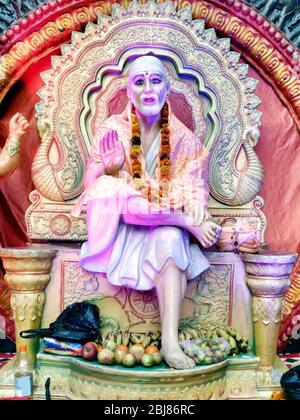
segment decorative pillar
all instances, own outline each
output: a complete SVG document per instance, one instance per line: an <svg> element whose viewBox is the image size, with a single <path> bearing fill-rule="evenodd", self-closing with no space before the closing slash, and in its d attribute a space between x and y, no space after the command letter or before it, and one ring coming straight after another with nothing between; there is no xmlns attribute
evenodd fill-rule
<svg viewBox="0 0 300 420"><path fill-rule="evenodd" d="M275 361L280 325L282 317L284 300L284 295L290 285L290 276L294 264L297 258L297 254L292 253L270 252L262 252L258 254L243 254L242 258L245 263L247 275L247 283L253 295L253 318L256 355L260 357L260 369L266 371L271 371Z"/></svg>
<svg viewBox="0 0 300 420"><path fill-rule="evenodd" d="M4 267L6 271L5 279L9 286L11 293L11 304L16 333L16 345L18 350L20 344L26 344L31 358L35 362L36 355L38 348L38 339L23 339L19 336L21 331L29 329L39 329L45 302L45 289L50 280L50 274L53 260L56 256L57 250L53 249L37 248L0 248L0 257L2 258Z"/></svg>

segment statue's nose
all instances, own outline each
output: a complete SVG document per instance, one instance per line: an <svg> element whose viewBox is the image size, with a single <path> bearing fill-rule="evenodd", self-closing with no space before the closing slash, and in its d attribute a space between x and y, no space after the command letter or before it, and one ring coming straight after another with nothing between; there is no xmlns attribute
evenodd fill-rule
<svg viewBox="0 0 300 420"><path fill-rule="evenodd" d="M145 81L145 92L150 92L151 90L151 83L149 79Z"/></svg>

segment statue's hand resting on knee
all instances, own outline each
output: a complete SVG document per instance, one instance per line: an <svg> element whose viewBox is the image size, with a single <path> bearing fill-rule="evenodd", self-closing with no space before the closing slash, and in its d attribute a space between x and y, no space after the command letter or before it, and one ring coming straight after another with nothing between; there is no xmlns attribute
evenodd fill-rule
<svg viewBox="0 0 300 420"><path fill-rule="evenodd" d="M197 228L198 233L197 237L203 247L207 248L213 246L218 240L220 236L222 230L221 226L210 220L203 222L202 221L204 217L204 211L203 209L196 200L192 199L193 200L187 200L185 204L185 210L187 215L191 218L192 222Z"/></svg>
<svg viewBox="0 0 300 420"><path fill-rule="evenodd" d="M100 155L103 162L104 167L106 175L114 175L123 165L125 158L125 154L123 144L118 140L118 136L116 131L113 130L106 133L102 140L100 144Z"/></svg>
<svg viewBox="0 0 300 420"><path fill-rule="evenodd" d="M208 220L199 225L199 229L202 234L202 239L200 239L200 242L203 247L207 248L214 245L217 241L221 233L221 227L215 223L209 220Z"/></svg>

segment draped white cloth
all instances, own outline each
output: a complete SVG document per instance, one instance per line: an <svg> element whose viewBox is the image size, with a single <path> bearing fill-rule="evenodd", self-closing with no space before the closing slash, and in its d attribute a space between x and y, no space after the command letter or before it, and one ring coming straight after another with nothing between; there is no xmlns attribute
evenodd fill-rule
<svg viewBox="0 0 300 420"><path fill-rule="evenodd" d="M192 280L209 267L209 263L202 253L198 245L190 243L188 234L185 229L172 226L142 226L128 225L121 221L118 228L114 241L106 251L97 255L97 258L86 258L89 252L87 243L83 244L81 252L82 259L81 266L89 271L106 273L107 278L111 284L118 286L122 286L139 290L148 290L154 287L155 278L170 258L180 270L186 271L187 279ZM145 169L149 176L153 177L156 168L158 163L158 151L160 143L160 132L153 141L145 157Z"/></svg>

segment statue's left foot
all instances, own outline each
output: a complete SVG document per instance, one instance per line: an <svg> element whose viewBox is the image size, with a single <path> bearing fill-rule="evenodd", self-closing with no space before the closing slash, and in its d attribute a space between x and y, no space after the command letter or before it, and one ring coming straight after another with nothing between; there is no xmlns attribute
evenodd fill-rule
<svg viewBox="0 0 300 420"><path fill-rule="evenodd" d="M166 345L162 347L161 352L163 356L166 363L171 367L177 369L188 369L192 368L196 365L195 364L194 360L184 354L182 350L180 349L179 345L177 346L170 346Z"/></svg>

